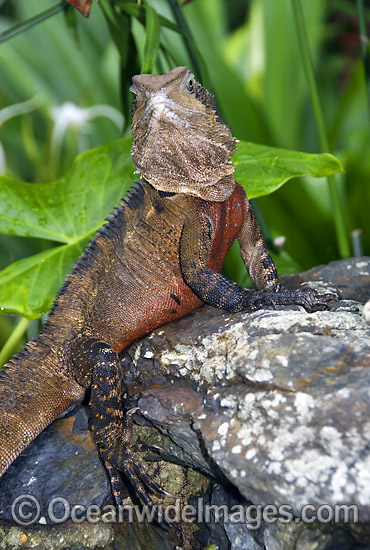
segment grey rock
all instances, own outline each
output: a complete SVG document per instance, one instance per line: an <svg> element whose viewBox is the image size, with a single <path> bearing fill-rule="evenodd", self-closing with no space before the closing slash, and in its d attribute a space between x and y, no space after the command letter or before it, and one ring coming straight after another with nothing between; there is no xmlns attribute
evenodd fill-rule
<svg viewBox="0 0 370 550"><path fill-rule="evenodd" d="M209 504L219 511L214 513L213 521L200 525L201 530L197 537L201 542L202 549L208 543L214 544L222 550L362 550L368 550L368 546L360 546L353 537L348 526L333 525L332 523L320 524L316 522L305 524L297 519L289 524L285 524L268 517L264 508L242 500L236 495L215 484L212 489ZM366 531L360 530L356 539L364 543L368 534L368 525L362 525ZM249 511L246 515L248 522L241 521L241 515L236 510L240 510L242 507ZM229 517L224 517L221 510L226 506L231 513ZM361 528L361 524L357 524L356 528ZM224 540L227 534L227 541Z"/></svg>
<svg viewBox="0 0 370 550"><path fill-rule="evenodd" d="M368 301L367 301L363 308L363 316L366 322L370 324L370 300Z"/></svg>
<svg viewBox="0 0 370 550"><path fill-rule="evenodd" d="M61 525L45 526L38 525L24 528L8 524L0 521L0 550L95 550L149 550L175 550L179 541L178 533L171 533L150 524L128 524L108 524L101 522L94 524L85 522L79 523L67 522ZM185 550L193 550L189 548Z"/></svg>
<svg viewBox="0 0 370 550"><path fill-rule="evenodd" d="M78 407L70 414L56 421L42 432L10 467L0 482L0 519L14 521L19 512L19 507L22 502L28 502L28 495L39 504L39 510L33 505L27 512L34 515L34 519L42 524L58 523L65 516L66 521L69 517L68 510L77 504L87 507L92 504L102 507L107 500L110 490L110 485L102 465L88 429L88 410L84 407ZM18 499L19 504L12 513L12 504Z"/></svg>
<svg viewBox="0 0 370 550"><path fill-rule="evenodd" d="M329 282L341 292L344 299L354 300L363 303L370 299L370 268L369 257L358 257L356 258L349 258L345 260L333 261L326 265L321 265L304 272L292 275L286 275L281 277L281 281L284 286L288 288L297 288L300 283L308 281L316 281Z"/></svg>
<svg viewBox="0 0 370 550"><path fill-rule="evenodd" d="M32 528L22 529L19 527L10 526L3 522L0 522L0 550L36 549L37 550L80 550L85 548L90 550L103 548L113 542L114 538L113 528L109 525L101 524L94 525L85 523L83 524L76 524L68 523L61 526L55 527L48 526L48 528L38 526Z"/></svg>
<svg viewBox="0 0 370 550"><path fill-rule="evenodd" d="M370 520L370 329L362 314L363 303L370 298L370 258L358 258L333 263L305 273L282 278L284 286L295 288L307 282L322 292L334 292L337 286L343 296L327 310L308 313L300 307L261 310L251 313L232 315L206 306L186 317L156 330L147 337L135 343L122 354L127 407L140 406L140 412L134 416L140 439L164 446L165 453L161 458L195 469L215 479L226 487L235 486L240 493L233 500L225 496L223 502L263 506L287 504L298 519L304 505L349 505L362 523ZM32 488L43 494L45 502L63 489L67 495L71 491L73 502L97 502L102 505L110 495L109 485L93 444L70 448L78 426L87 422L77 422L79 412L74 419L57 420L70 423L60 444L60 430L51 425L18 459L0 482L0 517L10 519L3 512L19 490L24 491L32 479ZM294 522L289 525L262 522L257 532L239 523L220 524L203 532L202 546L216 540L221 550L234 549L272 550L290 548L297 550L360 549L348 530L315 523L309 526ZM47 480L34 470L50 436L51 446L44 464ZM80 456L87 461L74 474L70 464L77 464ZM156 479L168 489L168 474Z"/></svg>
<svg viewBox="0 0 370 550"><path fill-rule="evenodd" d="M210 504L213 506L217 506L221 509L226 504L229 511L229 517L226 517L222 524L228 539L230 542L230 550L264 550L264 546L257 542L256 537L256 529L260 524L257 517L257 522L251 521L248 525L246 521L241 521L242 517L237 515L242 506L240 500L235 497L235 495L231 495L222 488L216 485L212 491ZM209 539L213 542L213 538Z"/></svg>

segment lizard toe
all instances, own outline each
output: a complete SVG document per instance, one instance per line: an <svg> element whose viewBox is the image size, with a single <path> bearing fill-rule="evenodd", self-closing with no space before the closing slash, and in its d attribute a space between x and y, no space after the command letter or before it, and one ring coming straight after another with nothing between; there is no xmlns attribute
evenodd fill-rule
<svg viewBox="0 0 370 550"><path fill-rule="evenodd" d="M338 297L331 293L323 294L318 293L315 289L308 287L300 290L296 291L302 301L302 305L306 310L311 312L313 311L327 309L329 303L338 299Z"/></svg>
<svg viewBox="0 0 370 550"><path fill-rule="evenodd" d="M122 504L122 498L123 486L120 473L127 479L139 501L150 508L154 505L147 491L175 498L177 498L167 491L152 479L145 469L140 463L136 455L137 452L143 452L147 451L159 453L164 453L163 449L156 445L132 441L133 437L133 424L132 415L140 409L134 408L127 411L123 419L123 429L120 435L112 442L108 448L101 448L100 453L108 472L115 501L118 506Z"/></svg>

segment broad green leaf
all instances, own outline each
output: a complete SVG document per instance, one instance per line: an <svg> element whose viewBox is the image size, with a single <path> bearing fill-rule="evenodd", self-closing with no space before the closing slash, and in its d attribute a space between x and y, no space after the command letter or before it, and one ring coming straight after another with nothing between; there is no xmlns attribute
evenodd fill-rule
<svg viewBox="0 0 370 550"><path fill-rule="evenodd" d="M90 239L86 238L73 244L58 246L24 259L15 262L0 272L0 307L1 313L16 313L30 319L38 318L48 312L51 306L52 302L66 275L71 269L82 249Z"/></svg>
<svg viewBox="0 0 370 550"><path fill-rule="evenodd" d="M44 238L55 241L72 244L98 228L104 218L124 194L129 184L133 182L133 166L130 155L131 139L126 138L102 147L90 150L78 156L66 176L54 182L45 184L36 184L20 182L8 177L0 176L0 233Z"/></svg>
<svg viewBox="0 0 370 550"><path fill-rule="evenodd" d="M327 176L344 170L339 161L330 154L312 154L263 146L247 142L239 142L237 150L232 160L236 167L235 177L245 188L249 198L253 198L269 194L276 190L291 178L306 175L318 178Z"/></svg>
<svg viewBox="0 0 370 550"><path fill-rule="evenodd" d="M25 259L15 262L0 272L0 312L5 313L17 313L29 318L38 318L47 312L58 289L84 247L134 181L133 166L130 155L131 139L121 139L108 145L91 150L78 156L66 177L48 184L33 184L21 182L5 177L0 177L0 231L4 233L44 238L68 244L55 247Z"/></svg>
<svg viewBox="0 0 370 550"><path fill-rule="evenodd" d="M144 53L143 62L141 70L142 73L151 73L153 69L158 52L160 41L160 22L156 11L152 8L147 1L145 5L146 21L146 35L144 47Z"/></svg>

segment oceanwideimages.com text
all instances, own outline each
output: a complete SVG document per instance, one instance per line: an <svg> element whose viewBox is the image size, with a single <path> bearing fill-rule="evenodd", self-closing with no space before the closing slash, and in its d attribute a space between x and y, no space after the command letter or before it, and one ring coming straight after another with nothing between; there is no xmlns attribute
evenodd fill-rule
<svg viewBox="0 0 370 550"><path fill-rule="evenodd" d="M43 511L39 502L33 495L24 494L17 497L12 504L11 511L13 520L20 525L27 526L37 523L50 523L59 524L70 520L75 523L103 523L163 522L172 524L185 523L221 523L244 524L251 530L259 529L264 522L269 524L277 522L285 524L302 522L308 524L315 522L324 523L357 523L359 519L359 511L357 505L334 505L322 504L318 506L311 504L304 505L298 513L290 504L272 505L236 505L229 507L225 505L213 505L204 502L203 498L198 498L197 505L182 504L179 498L175 504L166 505L156 504L151 507L146 506L130 505L121 506L117 508L111 504L101 507L94 505L85 506L81 504L71 505L64 497L55 497L48 503L47 510Z"/></svg>

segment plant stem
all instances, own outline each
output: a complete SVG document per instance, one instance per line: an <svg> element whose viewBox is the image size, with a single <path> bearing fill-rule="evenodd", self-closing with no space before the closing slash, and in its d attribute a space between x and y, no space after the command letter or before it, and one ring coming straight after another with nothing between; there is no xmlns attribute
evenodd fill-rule
<svg viewBox="0 0 370 550"><path fill-rule="evenodd" d="M28 319L22 317L11 334L3 347L0 352L0 369L5 363L9 358L12 354L18 342L23 335L27 329L31 321Z"/></svg>
<svg viewBox="0 0 370 550"><path fill-rule="evenodd" d="M174 17L177 24L180 28L182 30L184 43L190 59L192 66L197 77L202 81L202 73L196 50L193 45L194 40L192 36L188 25L180 8L178 4L178 0L168 0Z"/></svg>
<svg viewBox="0 0 370 550"><path fill-rule="evenodd" d="M32 27L42 22L48 18L52 16L69 7L69 3L63 1L54 6L12 27L0 33L0 43L22 32L27 30Z"/></svg>
<svg viewBox="0 0 370 550"><path fill-rule="evenodd" d="M301 54L302 62L308 86L322 152L330 152L329 147L329 142L315 78L313 64L308 41L301 2L301 0L291 0ZM339 192L337 181L334 176L328 176L327 179L333 207L337 242L340 254L342 258L350 256L350 250L348 234L345 221L346 217L344 203Z"/></svg>
<svg viewBox="0 0 370 550"><path fill-rule="evenodd" d="M367 32L367 27L364 8L363 0L357 0L357 8L359 21L361 49L362 55L365 74L365 81L367 93L368 107L369 123L370 121L370 59L369 38Z"/></svg>

